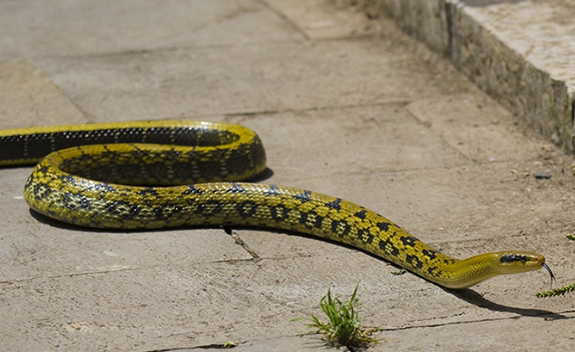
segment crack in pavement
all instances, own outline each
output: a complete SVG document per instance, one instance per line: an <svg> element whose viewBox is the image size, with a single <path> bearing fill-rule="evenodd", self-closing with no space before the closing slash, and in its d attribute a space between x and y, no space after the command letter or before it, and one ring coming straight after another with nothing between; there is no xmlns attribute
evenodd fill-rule
<svg viewBox="0 0 575 352"><path fill-rule="evenodd" d="M252 259L258 261L262 259L260 255L254 250L249 247L237 233L233 232L233 229L229 228L224 228L224 231L234 239L235 243L241 247L252 256Z"/></svg>
<svg viewBox="0 0 575 352"><path fill-rule="evenodd" d="M431 328L448 326L453 325L459 325L488 322L498 321L513 320L518 320L522 318L527 318L524 316L510 316L512 317L494 318L489 318L477 320L473 320L454 322L441 323L420 325L406 326L397 327L393 328L381 328L381 331L398 331L416 329ZM575 313L575 310L570 310L557 313L553 314L562 314ZM575 316L568 317L562 316L564 317L560 319L575 319ZM549 318L545 317L545 321Z"/></svg>

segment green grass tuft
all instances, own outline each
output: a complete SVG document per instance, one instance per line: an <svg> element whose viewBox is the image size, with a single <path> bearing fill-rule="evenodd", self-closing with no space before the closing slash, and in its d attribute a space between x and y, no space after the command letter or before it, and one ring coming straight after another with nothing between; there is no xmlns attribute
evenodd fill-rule
<svg viewBox="0 0 575 352"><path fill-rule="evenodd" d="M238 344L233 342L234 341L225 341L223 345L223 348L233 348L238 346Z"/></svg>
<svg viewBox="0 0 575 352"><path fill-rule="evenodd" d="M552 297L566 294L567 293L575 290L575 283L572 283L572 284L548 291L541 292L535 293L536 297L541 298ZM569 233L564 235L568 240L574 241L575 239L575 235Z"/></svg>
<svg viewBox="0 0 575 352"><path fill-rule="evenodd" d="M571 284L563 287L548 291L536 293L536 297L540 298L551 297L562 295L575 290L575 283Z"/></svg>
<svg viewBox="0 0 575 352"><path fill-rule="evenodd" d="M329 343L334 343L349 347L364 347L371 343L377 343L380 341L369 336L375 331L382 330L378 328L365 328L361 326L361 320L358 313L362 306L357 297L358 284L355 288L351 297L348 301L343 301L337 296L332 296L330 286L327 293L320 301L320 307L329 319L329 322L324 322L314 315L309 318L303 318L312 321L305 326L313 330L301 335L303 336L315 333L320 333L324 335ZM295 319L291 321L302 320L303 319Z"/></svg>

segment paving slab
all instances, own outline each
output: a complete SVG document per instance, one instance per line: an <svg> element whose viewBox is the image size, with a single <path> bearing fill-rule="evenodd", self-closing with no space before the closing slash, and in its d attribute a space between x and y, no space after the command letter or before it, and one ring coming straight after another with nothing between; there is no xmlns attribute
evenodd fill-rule
<svg viewBox="0 0 575 352"><path fill-rule="evenodd" d="M362 39L351 41L292 42L288 41L241 47L230 46L203 48L185 51L163 51L123 56L97 56L85 58L42 58L35 61L65 93L72 97L81 109L98 120L139 119L250 113L272 111L301 110L350 105L409 101L415 96L432 97L442 93L475 89L469 82L458 81L456 85L446 83L446 78L457 74L454 69L441 70L442 66L431 68L422 57L409 55L391 40L387 41ZM81 75L84 79L76 80L77 75Z"/></svg>
<svg viewBox="0 0 575 352"><path fill-rule="evenodd" d="M32 0L0 2L0 31L4 34L0 40L0 59L18 59L24 57L67 56L93 56L117 53L165 50L207 46L236 46L251 43L262 43L288 40L300 40L304 38L303 34L292 29L290 24L269 10L263 3L253 0L176 1L170 0L161 2L130 0L118 1L110 0L94 3L81 0L64 1L51 3Z"/></svg>
<svg viewBox="0 0 575 352"><path fill-rule="evenodd" d="M385 26L392 25L390 22L370 21L366 21L364 14L361 8L356 8L355 10L343 2L332 1L328 0L318 1L294 0L295 1L272 0L267 1L268 5L283 16L306 35L306 37L315 40L326 40L347 37L360 37L370 35L375 35L380 34Z"/></svg>
<svg viewBox="0 0 575 352"><path fill-rule="evenodd" d="M3 128L31 127L40 124L54 124L63 120L73 123L87 123L85 116L68 97L64 95L48 76L32 61L23 60L14 62L8 61L0 62L0 105L0 122Z"/></svg>
<svg viewBox="0 0 575 352"><path fill-rule="evenodd" d="M575 281L571 263L575 248L561 235L574 231L575 188L572 158L525 124L511 111L486 94L444 59L403 33L387 18L366 19L359 8L328 0L210 1L118 1L112 2L24 0L0 2L0 128L67 123L182 118L239 123L257 131L266 146L271 175L263 181L301 187L344 198L378 211L443 252L460 258L510 247L543 252L557 277L557 286ZM545 271L495 278L463 291L445 290L411 274L393 275L399 268L354 249L292 234L234 229L231 236L222 229L189 229L131 232L93 231L62 225L30 212L22 197L22 187L32 167L0 169L0 222L0 339L4 351L151 351L220 350L227 340L237 344L236 351L320 351L349 349L327 346L320 336L298 337L306 328L291 319L322 314L317 304L330 284L334 293L347 297L358 283L364 324L384 328L374 336L383 340L368 350L412 351L438 349L449 351L552 350L573 348L575 304L571 298L537 299L534 293L551 287ZM535 172L547 172L551 179L535 179Z"/></svg>

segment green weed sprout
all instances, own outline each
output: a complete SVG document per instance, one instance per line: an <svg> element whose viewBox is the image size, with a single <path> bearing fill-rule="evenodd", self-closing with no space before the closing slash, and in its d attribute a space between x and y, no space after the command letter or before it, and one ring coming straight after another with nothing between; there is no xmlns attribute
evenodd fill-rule
<svg viewBox="0 0 575 352"><path fill-rule="evenodd" d="M332 297L330 284L327 293L320 301L320 307L329 319L329 322L324 322L314 315L309 318L302 318L312 321L305 326L312 329L308 332L301 335L303 336L315 333L322 333L330 344L337 344L349 347L364 347L371 343L377 343L380 341L369 336L375 331L380 331L380 328L363 328L358 313L362 306L357 297L358 284L355 288L349 301L341 301L337 295ZM302 320L301 318L292 320L293 321Z"/></svg>
<svg viewBox="0 0 575 352"><path fill-rule="evenodd" d="M575 290L575 283L572 283L572 284L548 291L541 292L535 293L536 297L541 298L552 297L566 294L567 293ZM575 236L572 234L565 234L565 237L570 240L573 241L575 240Z"/></svg>
<svg viewBox="0 0 575 352"><path fill-rule="evenodd" d="M536 293L536 297L540 298L551 297L562 295L575 290L575 283L568 285L555 289L549 291L541 292Z"/></svg>

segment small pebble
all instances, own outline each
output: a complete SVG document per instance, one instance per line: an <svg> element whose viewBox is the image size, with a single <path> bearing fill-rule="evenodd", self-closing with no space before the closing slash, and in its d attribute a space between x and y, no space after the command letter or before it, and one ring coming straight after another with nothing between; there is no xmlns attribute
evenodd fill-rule
<svg viewBox="0 0 575 352"><path fill-rule="evenodd" d="M538 172L533 174L536 179L550 179L551 177L552 176L548 173L542 172Z"/></svg>

